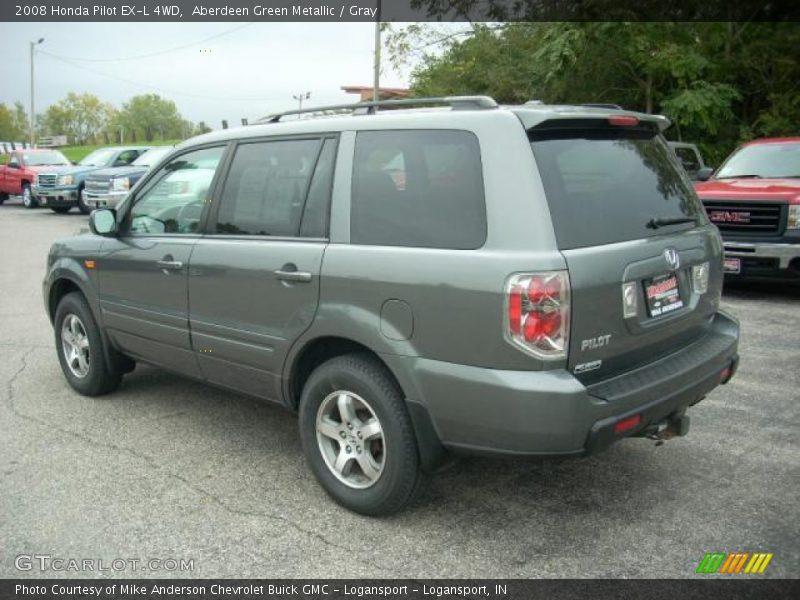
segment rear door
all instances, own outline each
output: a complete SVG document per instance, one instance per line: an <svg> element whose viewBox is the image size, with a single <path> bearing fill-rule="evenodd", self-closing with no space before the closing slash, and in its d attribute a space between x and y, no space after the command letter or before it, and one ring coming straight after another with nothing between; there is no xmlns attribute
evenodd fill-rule
<svg viewBox="0 0 800 600"><path fill-rule="evenodd" d="M237 145L208 233L198 243L192 255L189 282L190 321L193 347L204 375L209 381L250 394L276 400L280 398L280 376L284 359L293 341L310 326L316 312L319 295L319 277L323 254L327 245L327 228L336 142L335 137L315 136L242 142Z"/></svg>
<svg viewBox="0 0 800 600"><path fill-rule="evenodd" d="M568 265L572 296L569 368L586 383L608 377L667 354L701 336L709 327L709 317L716 311L721 283L721 250L717 232L707 221L704 211L678 161L653 124L631 119L548 120L528 132L543 181L558 243ZM711 273L706 292L702 289L703 268Z"/></svg>

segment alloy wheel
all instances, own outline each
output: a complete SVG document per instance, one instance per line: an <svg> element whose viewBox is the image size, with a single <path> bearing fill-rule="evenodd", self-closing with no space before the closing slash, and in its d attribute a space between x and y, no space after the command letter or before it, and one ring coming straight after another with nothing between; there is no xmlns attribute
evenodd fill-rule
<svg viewBox="0 0 800 600"><path fill-rule="evenodd" d="M61 331L61 342L63 355L68 366L73 375L79 378L83 378L88 375L90 367L90 346L88 336L85 328L78 316L70 313L64 318Z"/></svg>
<svg viewBox="0 0 800 600"><path fill-rule="evenodd" d="M326 465L334 476L340 481L351 488L364 489L372 486L378 481L384 469L386 454L383 428L371 406L361 396L349 391L339 390L327 395L318 408L316 423L316 435L319 448Z"/></svg>

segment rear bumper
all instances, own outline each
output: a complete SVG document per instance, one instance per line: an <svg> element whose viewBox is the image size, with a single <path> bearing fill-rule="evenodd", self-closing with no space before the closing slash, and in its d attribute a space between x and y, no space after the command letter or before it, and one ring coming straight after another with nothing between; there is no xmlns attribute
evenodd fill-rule
<svg viewBox="0 0 800 600"><path fill-rule="evenodd" d="M729 242L724 241L725 258L738 258L741 262L741 272L737 274L725 274L729 277L734 278L771 279L784 279L788 278L800 281L800 243Z"/></svg>
<svg viewBox="0 0 800 600"><path fill-rule="evenodd" d="M721 374L726 368L736 368L739 331L738 321L723 313L716 313L707 335L676 352L644 366L605 381L586 387L566 370L539 371L502 371L408 357L385 357L392 370L406 369L410 381L401 381L410 401L424 405L441 445L450 450L477 454L534 456L581 455L598 452L622 437L640 435L649 427L672 415L680 414L721 383ZM641 415L641 420L637 426L618 435L614 431L614 424L633 415Z"/></svg>

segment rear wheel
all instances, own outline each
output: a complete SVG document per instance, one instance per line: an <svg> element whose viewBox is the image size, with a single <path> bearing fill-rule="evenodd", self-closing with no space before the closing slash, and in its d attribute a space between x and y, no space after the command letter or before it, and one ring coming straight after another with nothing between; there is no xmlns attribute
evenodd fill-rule
<svg viewBox="0 0 800 600"><path fill-rule="evenodd" d="M95 396L109 393L119 386L122 376L122 371L116 364L109 364L103 350L101 334L86 300L80 293L74 292L65 296L58 304L54 321L56 350L62 370L70 385L81 394L88 396Z"/></svg>
<svg viewBox="0 0 800 600"><path fill-rule="evenodd" d="M402 394L386 369L377 359L365 354L351 354L334 358L322 364L310 376L303 389L300 405L300 431L303 448L312 472L329 495L344 507L362 514L374 516L386 515L399 511L412 501L422 487L423 475L420 469L416 440Z"/></svg>
<svg viewBox="0 0 800 600"><path fill-rule="evenodd" d="M61 207L51 207L52 211L58 214L64 214L68 213L71 209L71 207L67 206L63 206Z"/></svg>
<svg viewBox="0 0 800 600"><path fill-rule="evenodd" d="M80 188L77 193L77 205L79 209L82 214L87 215L91 213L92 207L85 203L84 198L83 192L83 188Z"/></svg>
<svg viewBox="0 0 800 600"><path fill-rule="evenodd" d="M22 187L22 202L25 208L32 209L37 207L38 203L32 194L31 187L28 183L24 183Z"/></svg>

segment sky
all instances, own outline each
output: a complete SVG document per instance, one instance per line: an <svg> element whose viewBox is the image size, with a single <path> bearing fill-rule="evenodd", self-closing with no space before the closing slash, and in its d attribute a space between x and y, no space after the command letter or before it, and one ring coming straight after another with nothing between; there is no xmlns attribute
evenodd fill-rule
<svg viewBox="0 0 800 600"><path fill-rule="evenodd" d="M37 115L71 91L90 93L118 107L135 94L156 93L175 102L183 117L194 122L203 121L217 129L226 118L233 127L244 117L252 121L267 114L298 107L292 96L311 91L309 106L354 102L359 97L341 92L341 85L372 85L374 23L214 23L0 23L0 102L10 105L19 99L29 112L30 100L29 42L45 37L35 56L35 94ZM394 71L388 63L384 63L380 86L407 86L407 77Z"/></svg>

